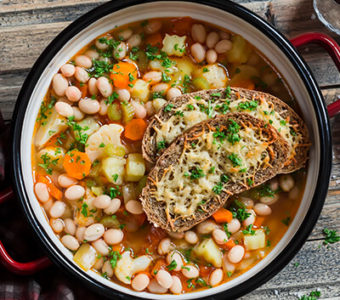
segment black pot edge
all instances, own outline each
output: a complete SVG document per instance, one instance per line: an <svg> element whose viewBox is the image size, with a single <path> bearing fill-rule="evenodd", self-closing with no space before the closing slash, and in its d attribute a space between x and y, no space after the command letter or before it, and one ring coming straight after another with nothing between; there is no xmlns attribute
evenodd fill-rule
<svg viewBox="0 0 340 300"><path fill-rule="evenodd" d="M192 2L214 7L231 13L250 23L272 40L278 45L294 66L301 77L313 102L320 133L320 170L317 183L312 202L306 216L299 229L284 250L264 269L248 280L226 291L209 297L209 299L233 299L241 296L255 289L276 275L298 252L310 234L318 218L324 203L327 193L331 169L331 140L330 127L327 112L322 95L314 78L308 66L285 37L265 21L247 9L230 1L206 0L185 0L182 2ZM28 201L21 172L20 151L21 132L26 109L31 94L40 75L51 59L69 39L89 25L104 16L120 9L139 4L150 2L158 2L155 0L126 0L108 2L92 10L76 20L59 34L42 53L32 68L21 89L18 97L13 115L12 130L13 142L12 147L13 177L14 189L20 201L26 217L46 249L51 260L57 265L62 267L82 281L98 293L112 298L133 299L137 298L119 292L106 286L87 276L85 272L73 266L55 245L38 222Z"/></svg>

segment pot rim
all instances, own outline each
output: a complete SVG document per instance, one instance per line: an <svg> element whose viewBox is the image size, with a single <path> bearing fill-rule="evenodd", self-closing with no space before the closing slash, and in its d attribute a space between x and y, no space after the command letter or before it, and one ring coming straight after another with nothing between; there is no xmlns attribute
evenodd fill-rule
<svg viewBox="0 0 340 300"><path fill-rule="evenodd" d="M287 39L268 23L247 9L230 1L214 0L181 0L185 2L191 2L214 7L230 13L244 20L259 30L276 44L290 61L303 81L313 105L319 131L320 145L320 167L314 195L307 213L299 228L288 244L275 259L254 276L232 288L214 295L214 299L225 299L227 294L229 299L239 297L253 290L270 279L286 266L301 248L312 230L319 216L326 197L331 169L331 141L330 126L326 109L321 92L309 68ZM36 61L25 81L20 91L13 115L12 130L13 141L12 145L13 181L16 194L20 200L21 206L27 219L47 251L48 255L54 263L61 266L84 283L91 283L90 287L105 296L138 299L130 295L123 294L95 280L73 266L44 232L35 215L29 203L27 194L25 189L21 166L20 151L20 144L22 128L26 109L32 92L42 72L46 67L51 59L70 39L92 23L105 16L118 10L140 4L161 1L174 2L170 0L126 0L124 1L114 1L103 4L85 14L73 22L60 33L45 49Z"/></svg>

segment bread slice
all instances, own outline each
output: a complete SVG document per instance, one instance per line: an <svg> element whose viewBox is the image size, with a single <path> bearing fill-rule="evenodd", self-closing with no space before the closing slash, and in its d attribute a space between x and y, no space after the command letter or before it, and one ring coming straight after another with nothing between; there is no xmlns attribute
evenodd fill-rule
<svg viewBox="0 0 340 300"><path fill-rule="evenodd" d="M142 147L144 158L152 164L156 162L157 158L162 154L165 149L176 137L189 128L198 123L221 114L232 112L245 112L268 123L273 125L287 141L289 148L289 153L288 158L280 173L290 173L303 167L308 157L308 153L310 144L306 125L294 110L278 98L266 93L239 88L228 88L224 89L205 90L183 95L172 100L159 111L150 122L143 139Z"/></svg>
<svg viewBox="0 0 340 300"><path fill-rule="evenodd" d="M150 222L168 231L177 232L184 232L211 215L224 204L231 195L242 192L263 183L276 175L286 160L288 153L288 144L273 127L245 113L231 113L208 120L195 125L177 138L162 154L148 176L147 183L141 194L141 202Z"/></svg>

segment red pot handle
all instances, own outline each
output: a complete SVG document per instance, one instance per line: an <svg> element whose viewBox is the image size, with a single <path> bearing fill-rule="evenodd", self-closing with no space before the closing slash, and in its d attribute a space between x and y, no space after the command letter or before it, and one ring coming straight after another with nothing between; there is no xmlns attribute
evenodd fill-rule
<svg viewBox="0 0 340 300"><path fill-rule="evenodd" d="M33 261L24 263L18 262L16 261L9 255L1 241L0 242L0 262L10 271L16 274L21 275L28 275L33 274L51 265L51 261L47 257L43 257ZM10 186L0 193L0 204L5 202L5 201L13 199L14 193Z"/></svg>
<svg viewBox="0 0 340 300"><path fill-rule="evenodd" d="M315 43L321 45L329 54L332 58L339 71L340 71L340 47L334 39L325 34L321 33L309 32L311 33L305 33L292 39L291 38L291 43L296 47L311 43ZM334 102L327 107L329 117L333 117L334 115L340 111L340 98Z"/></svg>

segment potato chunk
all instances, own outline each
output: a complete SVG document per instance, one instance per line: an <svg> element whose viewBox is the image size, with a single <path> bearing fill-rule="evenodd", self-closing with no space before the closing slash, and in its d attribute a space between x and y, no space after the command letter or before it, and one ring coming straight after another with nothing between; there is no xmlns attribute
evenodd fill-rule
<svg viewBox="0 0 340 300"><path fill-rule="evenodd" d="M83 244L77 251L74 256L73 259L77 264L79 266L84 270L86 271L90 269L94 264L97 256L97 252L96 251L93 247L88 244Z"/></svg>
<svg viewBox="0 0 340 300"><path fill-rule="evenodd" d="M131 89L131 96L134 98L139 100L143 102L146 102L148 99L150 91L149 90L149 83L141 79L138 79L134 84L134 85Z"/></svg>
<svg viewBox="0 0 340 300"><path fill-rule="evenodd" d="M129 154L127 159L126 168L126 173L125 178L127 181L131 181L136 182L138 181L144 176L146 168L145 167L145 163L142 154L136 153L132 154Z"/></svg>
<svg viewBox="0 0 340 300"><path fill-rule="evenodd" d="M218 88L222 88L226 86L226 83L228 79L225 70L221 67L216 64L211 64L213 65L207 65L203 67L197 72L196 71L195 77L199 77L203 78L207 81L210 86L211 89Z"/></svg>
<svg viewBox="0 0 340 300"><path fill-rule="evenodd" d="M245 235L244 238L244 244L247 250L255 250L260 249L265 247L266 243L266 239L264 231L261 229L257 229L259 230L256 230L254 235Z"/></svg>
<svg viewBox="0 0 340 300"><path fill-rule="evenodd" d="M222 265L222 254L218 247L215 243L212 238L208 238L210 239L205 239L197 246L193 250L196 255L203 258L204 259L215 267L221 267Z"/></svg>
<svg viewBox="0 0 340 300"><path fill-rule="evenodd" d="M182 37L175 35L170 35L166 34L163 40L163 46L162 51L166 52L169 56L173 55L174 56L178 56L180 57L184 55L185 53L185 42L186 36L182 36Z"/></svg>
<svg viewBox="0 0 340 300"><path fill-rule="evenodd" d="M101 169L103 174L107 179L110 182L119 185L123 184L123 180L125 172L125 168L124 168L126 161L126 159L119 157L109 157L102 160L102 164Z"/></svg>

